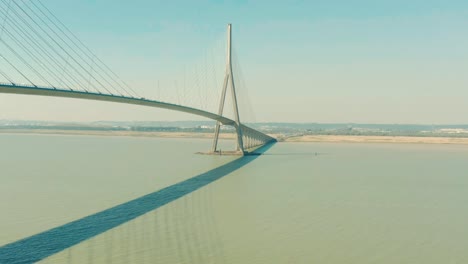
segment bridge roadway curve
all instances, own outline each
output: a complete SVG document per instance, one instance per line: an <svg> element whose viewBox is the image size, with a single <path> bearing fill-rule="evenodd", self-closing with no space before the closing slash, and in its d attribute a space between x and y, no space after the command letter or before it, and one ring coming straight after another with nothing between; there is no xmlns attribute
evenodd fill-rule
<svg viewBox="0 0 468 264"><path fill-rule="evenodd" d="M11 84L0 83L0 93L31 95L45 96L58 97L103 101L139 105L160 108L178 111L192 114L208 118L220 122L224 125L236 126L235 121L231 119L212 113L202 110L185 106L179 105L153 100L142 98L129 97L117 95L82 91L68 90L56 88L31 86Z"/></svg>

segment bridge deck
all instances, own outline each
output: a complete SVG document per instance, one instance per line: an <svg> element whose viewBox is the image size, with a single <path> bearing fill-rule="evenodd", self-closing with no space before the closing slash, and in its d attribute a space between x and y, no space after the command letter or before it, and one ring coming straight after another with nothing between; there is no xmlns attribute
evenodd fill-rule
<svg viewBox="0 0 468 264"><path fill-rule="evenodd" d="M81 99L102 101L122 103L129 104L146 106L166 109L189 113L205 117L220 122L225 125L233 125L235 124L234 120L212 113L202 110L181 105L179 105L153 100L142 98L129 97L116 95L90 92L69 90L45 87L37 87L21 85L8 84L0 83L0 93L31 95L57 97L74 98Z"/></svg>
<svg viewBox="0 0 468 264"><path fill-rule="evenodd" d="M56 97L72 98L112 102L136 105L146 106L172 110L193 114L214 120L226 125L237 126L236 122L233 120L213 113L202 110L181 105L174 104L143 98L139 98L108 94L80 91L60 89L59 88L41 87L1 83L0 84L0 93L13 94L32 95ZM241 129L246 134L261 141L263 143L257 145L261 145L277 140L263 133L241 124Z"/></svg>

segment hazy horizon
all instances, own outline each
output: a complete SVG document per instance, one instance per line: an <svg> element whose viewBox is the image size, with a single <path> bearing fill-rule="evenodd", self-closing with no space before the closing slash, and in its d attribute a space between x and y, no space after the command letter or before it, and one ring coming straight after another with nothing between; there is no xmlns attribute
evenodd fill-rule
<svg viewBox="0 0 468 264"><path fill-rule="evenodd" d="M35 119L37 120L27 119L0 119L0 122L21 122L19 123L27 122L50 123L77 124L100 123L211 123L215 124L216 121L212 120L203 120L197 119L191 120L187 119L173 120L91 120L87 121L65 120L43 120ZM259 124L286 124L305 125L312 124L321 125L363 125L380 126L378 125L387 126L431 126L468 126L468 123L367 123L345 122L290 122L286 121L264 122L259 122L246 122L244 123Z"/></svg>

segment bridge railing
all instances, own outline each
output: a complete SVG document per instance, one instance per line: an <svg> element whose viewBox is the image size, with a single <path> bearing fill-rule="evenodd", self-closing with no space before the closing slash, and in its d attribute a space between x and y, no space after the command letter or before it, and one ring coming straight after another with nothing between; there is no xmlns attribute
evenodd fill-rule
<svg viewBox="0 0 468 264"><path fill-rule="evenodd" d="M35 85L23 83L12 83L0 82L0 85L3 86L12 87L31 88L45 90L54 90L66 92L74 92L90 94L103 95L110 95L116 97L137 99L155 101L142 97L137 97L130 95L126 95L110 93L103 93L99 91L93 92L94 91L80 90L76 90L69 88L66 89L64 88L52 86L42 85Z"/></svg>

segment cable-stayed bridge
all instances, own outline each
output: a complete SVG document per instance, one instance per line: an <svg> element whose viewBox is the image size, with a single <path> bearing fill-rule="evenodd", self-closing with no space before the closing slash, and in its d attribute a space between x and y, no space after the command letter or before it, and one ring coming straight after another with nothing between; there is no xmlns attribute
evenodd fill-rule
<svg viewBox="0 0 468 264"><path fill-rule="evenodd" d="M257 147L277 141L272 137L245 125L241 122L236 91L236 82L231 53L231 24L228 25L228 31L226 65L223 83L218 85L222 88L217 112L186 105L182 103L166 102L159 98L153 99L146 98L125 82L99 58L67 27L40 1L30 0L0 0L0 64L0 77L4 80L0 84L0 93L45 96L71 98L112 102L145 106L167 109L196 115L216 121L213 143L210 153L222 154L218 149L218 141L221 125L231 126L235 129L237 145L235 151L226 153L246 154ZM233 109L233 118L223 115L227 96L230 96Z"/></svg>

